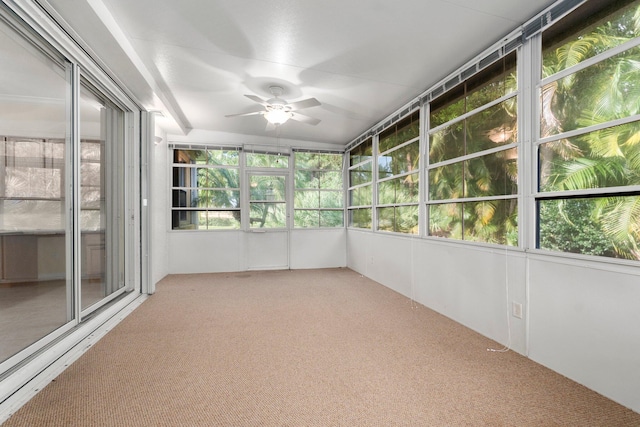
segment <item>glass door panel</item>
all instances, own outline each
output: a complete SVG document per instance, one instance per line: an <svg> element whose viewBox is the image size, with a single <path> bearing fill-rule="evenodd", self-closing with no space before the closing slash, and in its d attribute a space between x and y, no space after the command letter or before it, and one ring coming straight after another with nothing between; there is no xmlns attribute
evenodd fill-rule
<svg viewBox="0 0 640 427"><path fill-rule="evenodd" d="M124 112L112 103L88 83L83 80L80 93L80 179L81 279L81 307L83 311L124 288L124 221L124 143Z"/></svg>
<svg viewBox="0 0 640 427"><path fill-rule="evenodd" d="M282 175L275 175L249 174L250 212L250 228L268 228L275 229L287 227L286 181L286 177Z"/></svg>
<svg viewBox="0 0 640 427"><path fill-rule="evenodd" d="M67 189L67 163L69 159L67 124L70 111L69 93L70 81L69 66L62 61L56 62L0 21L0 55L3 59L0 83L0 364L55 331L74 320L73 297L70 261L67 248L71 241L69 209L70 199Z"/></svg>
<svg viewBox="0 0 640 427"><path fill-rule="evenodd" d="M247 176L249 199L249 233L246 233L246 239L247 265L249 269L257 270L266 269L280 269L289 268L289 215L287 191L288 185L288 172L249 172Z"/></svg>

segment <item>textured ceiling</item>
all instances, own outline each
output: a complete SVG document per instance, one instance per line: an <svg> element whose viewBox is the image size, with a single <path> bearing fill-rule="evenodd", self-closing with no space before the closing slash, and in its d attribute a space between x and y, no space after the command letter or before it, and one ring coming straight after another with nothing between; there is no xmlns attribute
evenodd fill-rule
<svg viewBox="0 0 640 427"><path fill-rule="evenodd" d="M344 145L522 24L552 2L548 0L416 0L393 1L375 0L354 1L230 0L207 1L199 0L89 0L85 1L49 0L50 4L147 109L163 111L167 118L159 121L168 133L185 134L192 129L262 136L274 135L261 115L227 118L227 114L257 111L263 107L242 95L270 98L269 85L284 87L283 98L291 102L315 96L322 105L300 111L322 121L316 126L290 121L278 127L278 135L283 138Z"/></svg>

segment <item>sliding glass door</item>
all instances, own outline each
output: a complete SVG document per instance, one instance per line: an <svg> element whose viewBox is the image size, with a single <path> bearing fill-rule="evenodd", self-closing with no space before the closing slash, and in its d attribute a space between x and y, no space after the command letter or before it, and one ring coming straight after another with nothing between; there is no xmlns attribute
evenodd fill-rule
<svg viewBox="0 0 640 427"><path fill-rule="evenodd" d="M0 74L0 361L4 361L35 342L75 320L70 254L66 247L71 243L70 191L66 176L66 166L71 151L68 121L71 112L70 93L70 64L61 59L49 56L29 43L5 23L0 20L0 51L3 59Z"/></svg>
<svg viewBox="0 0 640 427"><path fill-rule="evenodd" d="M87 82L83 81L80 90L80 148L79 152L80 164L80 224L81 272L80 305L83 313L105 298L117 295L125 286L124 275L125 233L124 194L125 171L124 166L124 111L117 106Z"/></svg>
<svg viewBox="0 0 640 427"><path fill-rule="evenodd" d="M22 32L20 23L0 6L0 155L0 377L21 362L77 326L97 310L131 291L140 292L140 278L135 271L141 257L135 250L140 239L138 190L140 166L135 162L138 154L134 108L119 92L30 32Z"/></svg>

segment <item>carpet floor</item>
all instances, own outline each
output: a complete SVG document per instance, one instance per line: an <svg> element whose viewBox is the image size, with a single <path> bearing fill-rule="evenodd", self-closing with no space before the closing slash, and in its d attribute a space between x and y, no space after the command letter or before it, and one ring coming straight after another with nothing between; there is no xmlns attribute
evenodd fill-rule
<svg viewBox="0 0 640 427"><path fill-rule="evenodd" d="M348 269L177 275L168 276L157 285L158 291L17 412L2 427L33 426L640 426L640 415L516 353L487 351L500 345L411 300Z"/></svg>

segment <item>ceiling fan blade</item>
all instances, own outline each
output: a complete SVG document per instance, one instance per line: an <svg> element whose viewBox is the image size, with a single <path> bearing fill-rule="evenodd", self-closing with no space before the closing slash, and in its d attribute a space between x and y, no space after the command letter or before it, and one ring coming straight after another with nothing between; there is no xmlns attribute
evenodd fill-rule
<svg viewBox="0 0 640 427"><path fill-rule="evenodd" d="M267 106L269 105L266 101L259 97L254 95L243 95L246 97L266 107Z"/></svg>
<svg viewBox="0 0 640 427"><path fill-rule="evenodd" d="M256 112L242 113L227 115L224 116L228 118L235 117L244 116L259 115L264 114L264 111L258 111Z"/></svg>
<svg viewBox="0 0 640 427"><path fill-rule="evenodd" d="M288 104L288 106L292 112L293 111L308 108L321 105L321 104L317 99L313 98L309 98L307 99L295 102Z"/></svg>
<svg viewBox="0 0 640 427"><path fill-rule="evenodd" d="M291 112L292 116L291 119L307 124L315 126L321 122L321 120L304 115L303 115L299 113Z"/></svg>

